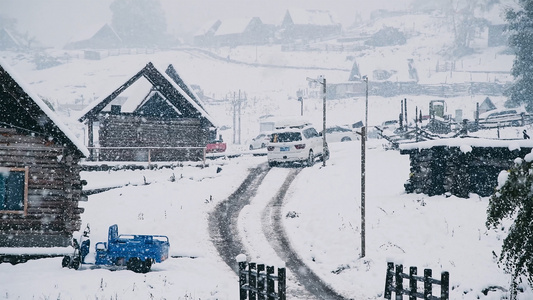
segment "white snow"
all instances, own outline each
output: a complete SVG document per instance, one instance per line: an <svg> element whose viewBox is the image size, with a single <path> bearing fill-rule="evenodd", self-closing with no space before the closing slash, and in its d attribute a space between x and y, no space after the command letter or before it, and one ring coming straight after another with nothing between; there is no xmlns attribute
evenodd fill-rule
<svg viewBox="0 0 533 300"><path fill-rule="evenodd" d="M337 291L348 299L382 299L387 261L402 263L406 267L431 268L436 278L442 270L450 272L450 299L500 299L506 296L511 277L498 266L498 255L510 223L506 221L498 228L488 230L485 226L488 198L472 194L468 199L405 193L403 185L409 175L409 156L383 149L384 140L368 139L366 155L365 224L366 256L361 258L361 145L359 141L330 144L331 158L323 168L320 163L302 170L289 188L282 208L283 224L291 243L308 266ZM78 271L61 268L61 258L47 258L16 265L0 264L0 297L8 299L238 299L238 277L218 255L208 236L208 216L217 204L233 193L247 175L247 170L266 162L266 156L244 155L236 158L210 160L204 169L193 163L172 169L92 172L83 172L81 177L89 182L85 189L122 186L105 192L89 196L88 202L79 204L86 209L82 216L83 224L90 223L92 244L106 240L108 227L118 223L120 233L143 234L160 234L169 236L173 258L154 266L148 274L138 274L125 270L94 269L85 265ZM247 142L258 134L261 116L271 114L286 118L300 112L300 103L295 100L297 89L309 89L305 78L324 74L328 82L345 81L353 61L347 61L347 53L323 52L281 52L277 46L212 49L217 55L249 63L334 68L338 70L267 68L212 59L189 51L162 51L151 54L110 56L98 62L72 58L68 63L49 69L35 71L25 54L0 53L12 67L23 75L16 78L60 104L72 103L81 96L97 102L138 72L149 61L165 66L172 62L188 82L202 86L206 95L222 101L205 105L206 112L221 125L232 125L231 99L241 91L246 100L242 113L242 144L228 143L229 151L248 149ZM499 54L502 48L489 49L465 58L461 63L461 72L433 73L441 45L450 42L448 35L430 35L431 27L415 39L419 48L385 47L361 52L356 60L369 67L384 57L399 57L392 69L404 68L406 59L414 57L422 83L440 83L464 80L469 70L486 70L485 80L492 81L498 75L489 71L511 70L513 56ZM286 264L275 253L262 233L261 212L290 169L272 168L257 193L240 214L238 224L251 259L278 266ZM428 103L435 97L402 95L390 99L369 94L369 125L397 118L402 98L408 98L411 117L417 107L427 113ZM364 119L365 97L327 101L327 125L350 124ZM467 152L474 146L518 147L533 146L529 140L511 142L486 139L459 139L448 142ZM464 116L472 117L476 102L482 103L486 95L446 97L447 111L462 109ZM305 99L304 116L319 127L322 121L322 98ZM82 140L83 127L67 112L62 117ZM503 138L520 138L522 129L511 128L500 131ZM525 283L519 299L533 299L533 291ZM504 96L490 96L496 106L503 108ZM232 129L220 131L226 141L232 141ZM482 291L491 286L502 287L485 295ZM497 131L487 131L485 137L495 139ZM497 181L501 185L507 173L502 172ZM428 142L415 147L430 147L433 142ZM510 77L502 75L504 81Z"/></svg>

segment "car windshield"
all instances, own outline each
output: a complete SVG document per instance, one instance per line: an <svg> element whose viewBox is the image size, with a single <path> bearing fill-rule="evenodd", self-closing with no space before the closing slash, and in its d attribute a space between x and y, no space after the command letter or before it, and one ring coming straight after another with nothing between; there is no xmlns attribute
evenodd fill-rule
<svg viewBox="0 0 533 300"><path fill-rule="evenodd" d="M301 141L302 140L301 133L299 132L282 132L280 133L273 133L270 141L273 143L284 142Z"/></svg>

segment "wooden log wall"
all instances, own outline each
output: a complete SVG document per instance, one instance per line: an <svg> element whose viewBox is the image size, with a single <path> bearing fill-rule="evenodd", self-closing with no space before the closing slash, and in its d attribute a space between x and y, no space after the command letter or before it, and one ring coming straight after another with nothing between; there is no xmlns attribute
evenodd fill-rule
<svg viewBox="0 0 533 300"><path fill-rule="evenodd" d="M459 147L441 146L434 146L430 148L401 150L401 154L408 154L410 158L410 173L408 181L404 185L405 191L409 193L423 193L430 196L448 194L468 199L470 193L476 193L484 198L493 194L497 185L497 179L500 172L513 166L515 158L522 157L531 152L531 148L522 148L510 151L508 147L474 147L468 152L461 151Z"/></svg>
<svg viewBox="0 0 533 300"><path fill-rule="evenodd" d="M107 115L102 120L100 127L99 138L101 147L205 147L208 141L209 132L208 128L203 126L202 122L198 119L186 118L178 120L159 120L147 119L139 116L127 115ZM157 150L151 150L151 160L156 161L183 161L187 160L198 161L203 160L203 149L166 149L168 150L159 149ZM109 150L100 150L100 160L119 161L147 161L148 157L148 149L132 149L118 150L113 149Z"/></svg>
<svg viewBox="0 0 533 300"><path fill-rule="evenodd" d="M13 129L0 128L0 167L13 168L28 168L28 184L27 207L26 213L8 213L0 211L0 247L34 247L69 246L73 231L79 231L81 223L80 215L84 210L77 205L79 201L84 200L82 194L82 184L80 176L81 167L78 163L80 158L78 153L61 145L56 145L45 137L20 133Z"/></svg>

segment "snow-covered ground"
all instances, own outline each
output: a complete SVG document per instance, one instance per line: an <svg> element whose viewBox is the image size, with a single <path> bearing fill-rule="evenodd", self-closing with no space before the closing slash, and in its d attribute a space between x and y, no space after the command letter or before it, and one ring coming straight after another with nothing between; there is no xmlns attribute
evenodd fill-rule
<svg viewBox="0 0 533 300"><path fill-rule="evenodd" d="M284 224L291 242L302 258L320 277L348 299L382 299L387 261L432 269L434 274L450 271L450 299L500 299L507 294L498 288L484 296L482 290L489 287L508 287L510 277L499 268L494 253L499 253L508 223L498 230L487 230L484 226L488 199L473 194L469 199L404 193L403 185L409 174L409 159L395 151L385 151L382 146L383 140L372 140L368 142L366 188L366 256L360 259L360 142L331 144L332 155L325 168L318 164L299 173L288 192L282 212ZM217 254L208 236L208 215L215 205L231 194L247 175L247 169L265 162L265 156L246 155L238 158L211 160L205 169L191 164L171 169L136 171L83 172L82 177L88 181L87 189L121 185L125 187L89 196L89 201L80 205L85 208L81 221L91 225L93 243L106 240L108 226L117 223L120 232L169 235L173 258L153 266L151 273L139 274L124 270L93 269L85 267L78 271L61 268L61 258L43 259L16 265L0 264L0 298L11 299L238 299L238 278ZM308 88L306 77L325 76L329 82L346 81L350 71L258 67L214 59L186 51L163 51L152 54L111 56L99 61L88 61L72 56L67 63L49 69L35 70L29 54L0 52L0 56L41 96L57 107L83 100L85 104L103 99L151 61L162 69L171 63L187 83L200 85L206 95L218 99L231 98L240 90L247 99L242 108L242 129L241 144L228 143L229 151L248 149L248 141L259 133L259 116L271 114L283 117L299 115L300 103L295 100L297 90ZM414 59L423 83L439 83L469 80L468 72L486 71L485 80L494 82L497 72L510 70L513 57L501 54L501 48L483 49L461 60L461 72L433 73L436 62L446 60L441 50L451 37L435 30L416 25L416 29L425 28L412 44L402 47L385 47L359 53L356 59L363 67L387 63L390 70L403 68L408 57ZM316 52L281 52L279 46L224 48L216 50L216 54L234 60L267 64L350 69L354 61L347 58L354 53ZM282 264L271 250L254 251L270 247L261 235L261 225L253 222L273 192L267 186L274 186L287 169L273 168L250 205L243 210L239 220L259 236L249 236L247 244L255 258L271 264ZM392 98L379 97L369 94L368 121L371 126L398 117L401 99L407 98L411 117L417 107L427 113L431 97L404 95ZM350 124L364 119L365 97L327 101L327 125ZM472 117L477 104L485 99L486 95L446 98L447 113L454 114L456 109L462 109L465 117ZM206 110L220 125L232 126L231 100L206 106ZM322 122L322 99L305 99L304 116L316 124ZM76 120L79 115L76 111L58 111L61 117L81 140L86 138L83 128ZM521 129L511 128L501 132L502 136L521 138ZM491 99L499 108L507 98L491 95ZM226 142L232 141L232 129L220 131ZM519 299L533 299L533 293L528 286ZM496 139L497 131L489 131L486 135Z"/></svg>

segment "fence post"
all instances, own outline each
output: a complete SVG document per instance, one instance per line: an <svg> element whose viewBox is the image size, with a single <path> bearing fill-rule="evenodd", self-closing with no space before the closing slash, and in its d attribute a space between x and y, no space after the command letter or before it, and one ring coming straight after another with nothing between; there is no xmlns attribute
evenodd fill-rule
<svg viewBox="0 0 533 300"><path fill-rule="evenodd" d="M412 300L416 300L417 286L417 281L415 277L417 274L417 267L410 267L409 279L410 291L409 299Z"/></svg>
<svg viewBox="0 0 533 300"><path fill-rule="evenodd" d="M449 272L446 271L441 273L441 300L449 300Z"/></svg>
<svg viewBox="0 0 533 300"><path fill-rule="evenodd" d="M270 300L275 300L274 293L274 280L272 277L274 273L274 267L272 266L267 266L266 269L266 275L267 287L266 285L267 299Z"/></svg>
<svg viewBox="0 0 533 300"><path fill-rule="evenodd" d="M402 300L403 296L403 279L401 275L402 275L403 271L403 265L401 264L397 265L396 266L395 279L396 283L395 292L396 295L395 296L396 300Z"/></svg>
<svg viewBox="0 0 533 300"><path fill-rule="evenodd" d="M248 296L250 300L256 300L256 271L255 273L256 267L256 263L249 262L249 277L248 284L249 288L248 292Z"/></svg>
<svg viewBox="0 0 533 300"><path fill-rule="evenodd" d="M432 282L431 284L432 270L430 269L424 269L424 298L425 300L429 300L432 295Z"/></svg>
<svg viewBox="0 0 533 300"><path fill-rule="evenodd" d="M258 275L257 284L257 289L258 299L261 300L265 300L266 298L264 294L265 290L265 279L261 273L261 272L265 271L265 265L263 264L258 264L257 267L257 277Z"/></svg>
<svg viewBox="0 0 533 300"><path fill-rule="evenodd" d="M279 300L286 300L286 269L284 268L278 268L278 296Z"/></svg>
<svg viewBox="0 0 533 300"><path fill-rule="evenodd" d="M384 298L390 300L391 298L391 294L393 286L393 279L394 263L388 261L387 266L386 280L385 285Z"/></svg>
<svg viewBox="0 0 533 300"><path fill-rule="evenodd" d="M247 292L246 294L246 289L244 289L244 287L246 284L246 261L242 261L238 263L239 267L239 286L240 300L246 300Z"/></svg>

